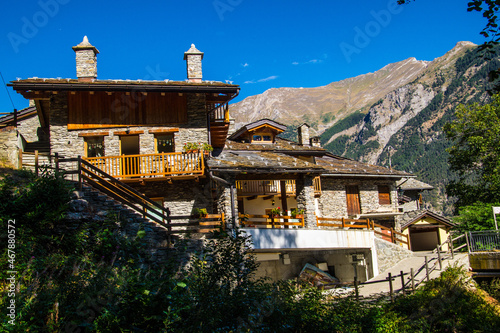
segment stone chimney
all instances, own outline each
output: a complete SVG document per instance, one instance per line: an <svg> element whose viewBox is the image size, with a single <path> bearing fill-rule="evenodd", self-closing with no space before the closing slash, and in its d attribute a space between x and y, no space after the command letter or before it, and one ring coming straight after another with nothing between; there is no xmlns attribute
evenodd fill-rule
<svg viewBox="0 0 500 333"><path fill-rule="evenodd" d="M96 57L99 52L96 48L89 43L87 36L84 36L83 41L76 46L72 47L76 54L76 69L77 77L79 81L87 82L91 82L92 80L97 78L97 64Z"/></svg>
<svg viewBox="0 0 500 333"><path fill-rule="evenodd" d="M305 123L298 127L298 138L299 144L305 146L309 146L310 142L309 131L310 126L307 124Z"/></svg>
<svg viewBox="0 0 500 333"><path fill-rule="evenodd" d="M311 137L310 140L310 144L311 146L321 148L321 141L319 136L314 136L316 137Z"/></svg>
<svg viewBox="0 0 500 333"><path fill-rule="evenodd" d="M197 50L194 44L191 44L191 48L186 52L184 54L184 60L186 60L187 66L187 77L190 82L198 82L198 83L202 82L202 61L204 53Z"/></svg>

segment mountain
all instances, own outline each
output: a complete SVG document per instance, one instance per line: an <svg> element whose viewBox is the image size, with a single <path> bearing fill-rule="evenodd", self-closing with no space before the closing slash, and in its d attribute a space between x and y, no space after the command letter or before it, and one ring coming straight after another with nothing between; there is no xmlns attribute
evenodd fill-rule
<svg viewBox="0 0 500 333"><path fill-rule="evenodd" d="M324 147L333 153L368 163L389 166L416 174L419 179L432 185L437 189L427 195L428 208L447 215L452 215L452 200L448 200L445 191L446 182L454 176L449 170L446 149L449 145L442 131L443 125L454 117L454 110L460 104L488 102L488 73L500 67L497 53L485 58L474 43L460 41L454 48L441 57L429 62L417 60L413 58L389 65L375 72L332 83L326 86L306 89L290 88L271 89L260 95L250 97L229 107L238 124L265 118L270 118L288 125L291 130L303 122L307 122L316 130ZM284 135L293 139L293 130Z"/></svg>

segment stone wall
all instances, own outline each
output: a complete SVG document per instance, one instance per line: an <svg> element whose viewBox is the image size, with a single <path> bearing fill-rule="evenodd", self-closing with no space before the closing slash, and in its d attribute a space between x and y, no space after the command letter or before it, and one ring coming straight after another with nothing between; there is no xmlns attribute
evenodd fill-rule
<svg viewBox="0 0 500 333"><path fill-rule="evenodd" d="M13 127L7 127L0 130L0 161L3 163L9 164L15 167L18 167L18 160L19 152L18 143L17 130Z"/></svg>
<svg viewBox="0 0 500 333"><path fill-rule="evenodd" d="M104 139L104 150L106 156L115 156L120 155L120 136L115 134L115 132L123 132L127 127L113 128L85 129L68 131L67 127L68 121L68 109L67 94L61 93L51 98L51 108L49 120L50 124L50 133L51 153L57 152L64 157L77 157L78 155L85 156L84 145L84 137L78 135L82 133L98 133L108 132ZM205 98L203 94L188 94L187 99L187 116L188 122L184 124L159 126L137 126L129 127L130 131L142 131L143 133L139 134L140 150L140 154L148 154L155 153L154 140L154 134L149 132L157 130L180 129L174 133L175 152L182 152L185 142L208 142L207 119L205 108Z"/></svg>
<svg viewBox="0 0 500 333"><path fill-rule="evenodd" d="M18 122L17 130L24 138L27 142L34 142L39 141L39 132L41 132L39 119L37 115L34 115L34 116L24 119Z"/></svg>
<svg viewBox="0 0 500 333"><path fill-rule="evenodd" d="M304 223L306 228L314 229L317 228L317 223L315 213L315 200L314 195L313 176L300 176L296 181L296 191L297 195L296 197L298 210L304 209Z"/></svg>
<svg viewBox="0 0 500 333"><path fill-rule="evenodd" d="M361 213L367 213L381 211L397 211L398 207L397 190L394 181L378 180L364 180L342 179L327 177L321 177L322 189L322 194L319 200L319 208L321 216L337 218L347 217L347 208L346 185L357 185L359 189L361 209ZM383 185L390 186L391 192L391 205L379 205L378 186Z"/></svg>
<svg viewBox="0 0 500 333"><path fill-rule="evenodd" d="M195 208L206 208L209 213L213 213L213 205L211 195L210 182L206 179L202 179L197 182L193 180L173 180L172 184L170 184L166 181L156 181L146 182L145 184L135 183L130 183L129 186L131 186L149 198L163 198L164 203L164 207L169 208L172 215L190 215Z"/></svg>
<svg viewBox="0 0 500 333"><path fill-rule="evenodd" d="M413 256L413 252L403 247L386 241L381 239L374 238L377 255L378 260L379 274L390 268L402 260L409 258Z"/></svg>

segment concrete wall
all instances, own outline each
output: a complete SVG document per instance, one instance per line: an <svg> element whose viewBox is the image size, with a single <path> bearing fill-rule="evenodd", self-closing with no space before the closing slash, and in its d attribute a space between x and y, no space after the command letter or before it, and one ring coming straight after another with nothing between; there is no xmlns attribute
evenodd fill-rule
<svg viewBox="0 0 500 333"><path fill-rule="evenodd" d="M252 236L253 244L253 248L257 250L284 249L323 249L346 248L371 248L373 244L374 235L373 231L367 230L322 230L300 229L268 229L246 228L243 231Z"/></svg>
<svg viewBox="0 0 500 333"><path fill-rule="evenodd" d="M293 251L267 252L256 252L259 265L256 273L256 277L268 277L274 281L297 278L305 264L327 263L330 273L342 282L349 282L354 280L354 266L349 261L349 255L363 253L366 259L366 266L356 266L358 280L365 281L373 277L374 266L372 260L372 251L369 249L340 249L338 250L311 250ZM290 264L285 264L282 258L271 260L265 260L267 253L274 254L268 257L269 258L287 254L290 260Z"/></svg>

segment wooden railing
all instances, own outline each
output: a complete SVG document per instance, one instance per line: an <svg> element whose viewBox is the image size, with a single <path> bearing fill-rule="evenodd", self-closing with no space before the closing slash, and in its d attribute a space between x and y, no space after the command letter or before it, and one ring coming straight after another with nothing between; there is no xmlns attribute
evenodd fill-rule
<svg viewBox="0 0 500 333"><path fill-rule="evenodd" d="M302 215L294 217L290 216L279 216L265 215L243 214L239 214L240 225L247 227L272 228L280 228L292 226L304 228L304 218Z"/></svg>
<svg viewBox="0 0 500 333"><path fill-rule="evenodd" d="M144 154L138 155L109 156L85 158L84 159L94 166L114 177L123 179L135 177L166 177L186 175L199 176L204 175L204 161L203 156L199 153L179 153Z"/></svg>
<svg viewBox="0 0 500 333"><path fill-rule="evenodd" d="M238 195L267 195L272 194L276 195L281 193L281 185L280 180L236 180L236 186ZM285 180L286 187L286 191L287 195L295 195L296 191L296 185L295 180Z"/></svg>
<svg viewBox="0 0 500 333"><path fill-rule="evenodd" d="M396 231L392 228L387 227L377 224L372 221L368 219L359 219L337 218L320 217L316 217L317 221L317 226L319 227L356 229L360 229L373 230L375 234L381 236L381 238L394 244L405 245L409 250L410 248L409 236L402 233Z"/></svg>
<svg viewBox="0 0 500 333"><path fill-rule="evenodd" d="M372 228L371 221L368 219L358 219L338 218L316 217L317 222L317 226L321 227L338 228L342 228L367 229L367 230Z"/></svg>
<svg viewBox="0 0 500 333"><path fill-rule="evenodd" d="M206 108L210 115L210 120L213 121L219 121L230 122L229 114L228 103L207 103L207 104Z"/></svg>
<svg viewBox="0 0 500 333"><path fill-rule="evenodd" d="M396 231L392 228L386 227L372 222L372 230L373 228L375 234L383 237L381 238L394 244L405 244L408 249L410 249L410 245L409 236L402 233Z"/></svg>

